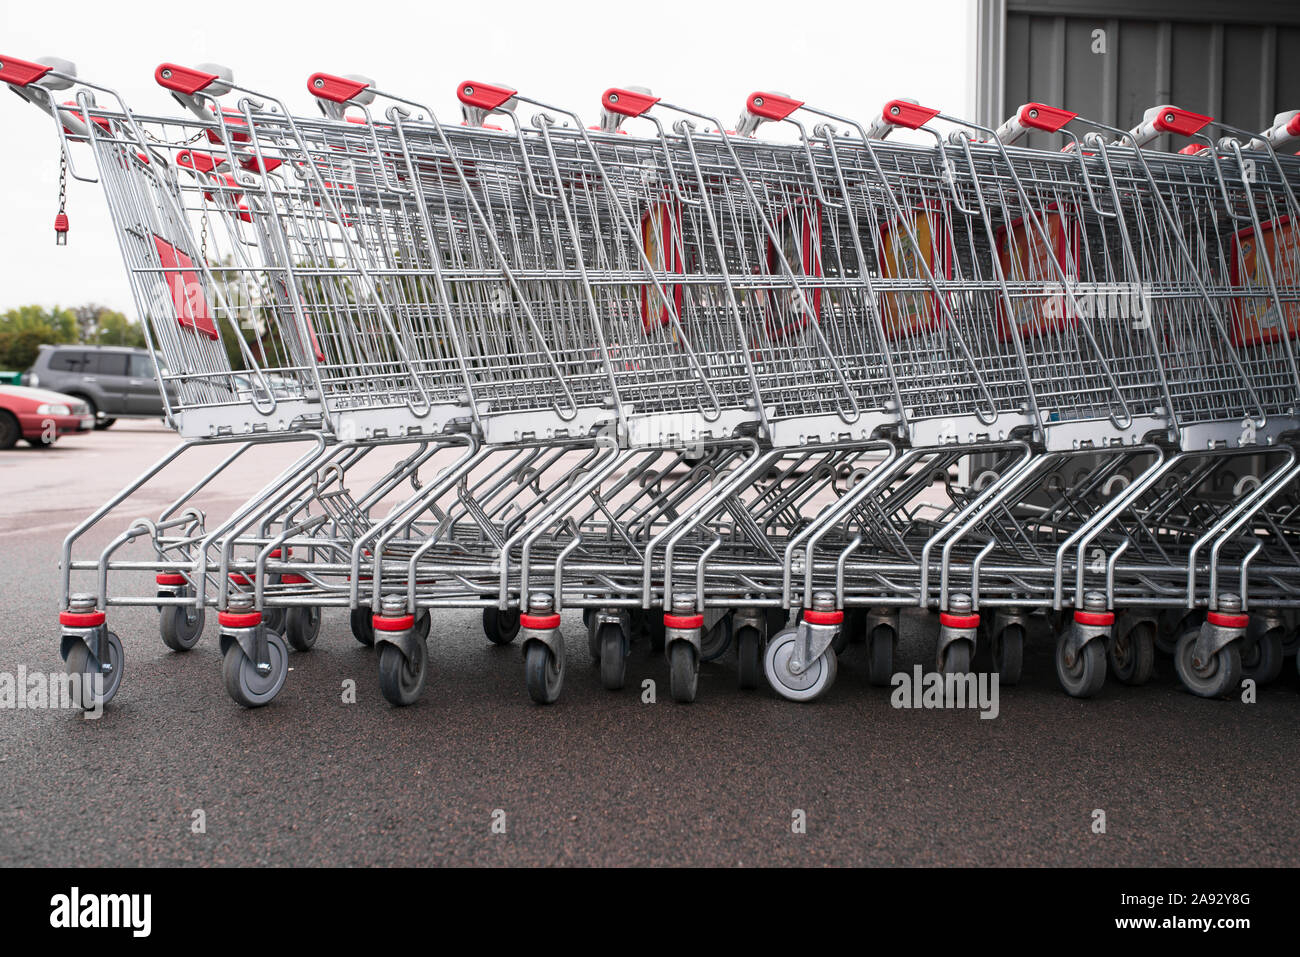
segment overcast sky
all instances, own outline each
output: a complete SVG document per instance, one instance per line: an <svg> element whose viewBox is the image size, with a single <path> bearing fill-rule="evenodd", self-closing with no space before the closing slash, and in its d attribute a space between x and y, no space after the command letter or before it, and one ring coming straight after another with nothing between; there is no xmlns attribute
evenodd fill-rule
<svg viewBox="0 0 1300 957"><path fill-rule="evenodd" d="M866 123L892 97L909 96L957 115L973 116L973 0L893 0L881 2L658 0L636 3L523 2L519 0L419 5L376 0L344 4L322 0L304 4L229 0L204 5L61 0L56 4L0 0L0 54L32 60L49 54L74 61L85 79L118 90L133 110L173 114L181 110L152 79L158 62L219 62L232 68L236 81L284 100L294 111L316 113L305 79L314 71L366 74L381 88L427 103L443 118L459 119L455 86L465 78L508 83L526 94L569 107L591 124L598 121L600 93L609 86L641 84L663 97L734 122L748 93L761 89L784 92ZM56 249L52 224L57 208L58 139L47 116L12 95L0 96L0 216L0 311L27 303L72 306L94 301L137 316L99 185L70 184L68 246ZM83 146L76 155L92 168Z"/></svg>

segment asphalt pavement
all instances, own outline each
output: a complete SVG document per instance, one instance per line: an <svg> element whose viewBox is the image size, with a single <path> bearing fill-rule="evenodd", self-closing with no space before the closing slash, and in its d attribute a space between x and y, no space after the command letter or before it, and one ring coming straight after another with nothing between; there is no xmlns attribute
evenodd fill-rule
<svg viewBox="0 0 1300 957"><path fill-rule="evenodd" d="M1199 700L1178 688L1169 659L1158 659L1154 681L1136 690L1110 681L1093 701L1072 700L1057 688L1045 622L1035 626L1021 685L1000 689L998 717L982 720L976 710L895 709L889 690L868 686L863 648L849 648L830 693L809 706L785 702L769 690L739 691L732 657L702 667L698 700L689 706L670 702L667 663L644 647L634 648L623 692L602 690L578 613L565 613L569 669L560 703L543 708L528 701L519 648L489 646L473 612L438 614L431 639L432 676L420 703L395 709L379 695L376 656L351 638L344 611L328 611L315 649L293 655L284 691L263 710L243 711L223 691L213 615L198 648L181 655L164 648L152 608L112 610L127 656L123 688L98 721L67 710L0 708L0 865L212 864L217 865L550 864L809 865L1295 865L1300 842L1295 806L1300 685L1293 661L1255 703ZM47 452L23 449L0 453L0 674L58 670L58 548L69 527L175 441L154 424L119 423L111 431L72 439ZM905 618L898 669L931 660L936 620L918 613ZM137 515L156 511L190 476L178 475L91 533L90 552ZM216 488L213 501L233 503L256 486L254 468ZM657 702L643 702L644 680L656 682ZM347 682L355 682L355 703L345 702Z"/></svg>

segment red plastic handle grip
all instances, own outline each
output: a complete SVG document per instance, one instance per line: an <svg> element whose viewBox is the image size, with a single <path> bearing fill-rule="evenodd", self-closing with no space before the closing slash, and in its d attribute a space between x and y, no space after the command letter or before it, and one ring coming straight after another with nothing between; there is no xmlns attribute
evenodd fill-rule
<svg viewBox="0 0 1300 957"><path fill-rule="evenodd" d="M1192 136L1214 120L1211 117L1170 106L1162 106L1153 122L1154 129L1162 133L1172 133L1184 136Z"/></svg>
<svg viewBox="0 0 1300 957"><path fill-rule="evenodd" d="M467 81L460 84L457 93L459 100L466 105L490 111L496 110L517 94L517 90L471 81Z"/></svg>
<svg viewBox="0 0 1300 957"><path fill-rule="evenodd" d="M1179 150L1178 152L1183 155L1195 155L1204 150L1209 149L1203 144L1196 144L1194 143Z"/></svg>
<svg viewBox="0 0 1300 957"><path fill-rule="evenodd" d="M747 109L752 114L767 120L776 121L784 120L796 110L804 105L804 101L777 94L756 92L750 95L747 101Z"/></svg>
<svg viewBox="0 0 1300 957"><path fill-rule="evenodd" d="M893 100L885 104L882 113L882 118L888 123L910 129L917 129L939 114L939 110L908 102L904 100Z"/></svg>
<svg viewBox="0 0 1300 957"><path fill-rule="evenodd" d="M203 173L210 173L225 163L224 159L204 152L193 150L185 150L177 155L177 164Z"/></svg>
<svg viewBox="0 0 1300 957"><path fill-rule="evenodd" d="M618 88L610 88L602 96L602 106L611 112L628 117L639 117L660 101L659 97Z"/></svg>
<svg viewBox="0 0 1300 957"><path fill-rule="evenodd" d="M368 83L324 73L315 73L308 79L308 90L316 97L338 103L344 103L354 98L368 87Z"/></svg>
<svg viewBox="0 0 1300 957"><path fill-rule="evenodd" d="M164 88L186 95L192 95L204 89L220 77L215 74L163 62L155 71L155 80Z"/></svg>
<svg viewBox="0 0 1300 957"><path fill-rule="evenodd" d="M1019 121L1023 126L1048 132L1056 132L1077 117L1077 113L1039 103L1028 103L1021 107L1018 114Z"/></svg>
<svg viewBox="0 0 1300 957"><path fill-rule="evenodd" d="M51 71L52 67L22 60L0 54L0 80L14 86L24 87L38 80Z"/></svg>

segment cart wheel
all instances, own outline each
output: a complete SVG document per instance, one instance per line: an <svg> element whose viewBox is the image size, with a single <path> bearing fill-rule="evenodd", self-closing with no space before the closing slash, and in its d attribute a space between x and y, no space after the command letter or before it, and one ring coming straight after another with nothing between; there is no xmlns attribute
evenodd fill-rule
<svg viewBox="0 0 1300 957"><path fill-rule="evenodd" d="M271 631L282 634L287 616L287 609L283 607L264 609L262 621L266 628Z"/></svg>
<svg viewBox="0 0 1300 957"><path fill-rule="evenodd" d="M835 652L837 656L843 654L850 644L851 640L851 633L849 627L849 620L846 615L846 618L837 631L835 636L832 640L831 649Z"/></svg>
<svg viewBox="0 0 1300 957"><path fill-rule="evenodd" d="M414 642L415 656L408 658L397 645L387 642L382 644L379 655L379 682L381 693L390 704L397 706L409 706L418 700L426 684L428 669L428 652L426 643L422 639Z"/></svg>
<svg viewBox="0 0 1300 957"><path fill-rule="evenodd" d="M697 693L699 666L699 660L695 649L688 641L678 640L669 648L670 674L670 692L674 701L681 703L690 703L694 701Z"/></svg>
<svg viewBox="0 0 1300 957"><path fill-rule="evenodd" d="M350 628L353 636L358 642L367 647L372 647L375 641L372 609L368 606L362 605L350 611Z"/></svg>
<svg viewBox="0 0 1300 957"><path fill-rule="evenodd" d="M1025 633L1023 625L1018 624L1009 624L991 636L991 652L994 670L998 672L1000 684L1015 685L1020 681L1023 670L1023 660Z"/></svg>
<svg viewBox="0 0 1300 957"><path fill-rule="evenodd" d="M1248 647L1243 644L1241 655L1242 677L1253 679L1260 685L1270 684L1278 678L1282 671L1284 660L1282 637L1277 630L1264 633Z"/></svg>
<svg viewBox="0 0 1300 957"><path fill-rule="evenodd" d="M529 643L525 655L525 676L528 692L533 701L540 704L550 704L558 700L562 688L564 673L563 664L559 661L554 653L544 642L535 640Z"/></svg>
<svg viewBox="0 0 1300 957"><path fill-rule="evenodd" d="M1056 669L1061 686L1073 697L1085 698L1094 696L1103 686L1106 674L1106 651L1104 639L1090 640L1071 661L1067 661L1067 632L1063 631L1056 639Z"/></svg>
<svg viewBox="0 0 1300 957"><path fill-rule="evenodd" d="M624 687L627 653L627 642L620 626L607 623L600 628L596 639L600 650L600 669L602 685L609 690L618 690Z"/></svg>
<svg viewBox="0 0 1300 957"><path fill-rule="evenodd" d="M104 677L102 688L98 692L94 676L101 674L99 661L84 641L77 641L69 651L65 664L67 675L80 677L81 704L84 710L93 710L107 704L115 695L120 687L124 665L124 651L119 637L110 630L106 635L109 653L109 662L113 670Z"/></svg>
<svg viewBox="0 0 1300 957"><path fill-rule="evenodd" d="M320 631L322 616L321 609L316 606L289 608L285 617L285 637L294 650L302 652L308 651L314 646Z"/></svg>
<svg viewBox="0 0 1300 957"><path fill-rule="evenodd" d="M1134 686L1144 685L1149 679L1153 670L1157 628L1148 620L1136 624L1125 633L1116 635L1108 650L1108 667L1123 684Z"/></svg>
<svg viewBox="0 0 1300 957"><path fill-rule="evenodd" d="M269 674L263 675L259 674L254 664L245 654L237 642L231 641L223 659L222 669L225 686L228 693L237 703L247 708L261 707L273 700L282 688L288 671L288 652L284 641L279 634L268 629L266 637L271 668Z"/></svg>
<svg viewBox="0 0 1300 957"><path fill-rule="evenodd" d="M417 616L416 627L416 632L421 641L427 640L431 630L431 613L429 609L425 609Z"/></svg>
<svg viewBox="0 0 1300 957"><path fill-rule="evenodd" d="M180 606L172 605L161 608L160 625L160 634L165 645L173 651L182 652L188 651L196 645L203 631L205 615L204 610L190 605Z"/></svg>
<svg viewBox="0 0 1300 957"><path fill-rule="evenodd" d="M503 611L495 607L485 607L483 613L483 631L491 643L499 645L510 645L518 635L520 627L520 616L517 609L511 609Z"/></svg>
<svg viewBox="0 0 1300 957"><path fill-rule="evenodd" d="M1196 661L1194 652L1198 631L1188 631L1179 638L1175 654L1175 665L1178 676L1188 690L1199 696L1209 698L1222 697L1229 694L1239 686L1242 673L1240 642L1236 640L1218 651L1212 659L1202 665Z"/></svg>
<svg viewBox="0 0 1300 957"><path fill-rule="evenodd" d="M957 639L949 644L945 650L939 672L943 674L965 674L970 672L971 668L972 651L971 642L964 639Z"/></svg>
<svg viewBox="0 0 1300 957"><path fill-rule="evenodd" d="M875 625L867 639L868 665L868 678L871 685L878 687L888 687L892 681L894 652L897 638L895 631L890 625Z"/></svg>
<svg viewBox="0 0 1300 957"><path fill-rule="evenodd" d="M739 628L735 635L738 664L738 679L739 687L744 690L752 690L758 687L763 666L762 662L763 652L761 636L757 628L750 626Z"/></svg>
<svg viewBox="0 0 1300 957"><path fill-rule="evenodd" d="M727 614L717 622L714 626L702 635L701 646L701 657L703 661L714 661L722 657L730 647L733 636L733 620L731 614Z"/></svg>
<svg viewBox="0 0 1300 957"><path fill-rule="evenodd" d="M795 649L797 637L795 629L786 629L769 641L764 660L764 670L769 683L780 695L788 700L804 702L812 700L822 694L833 684L837 671L837 659L833 650L828 648L818 660L812 663L800 674L794 674L788 666Z"/></svg>

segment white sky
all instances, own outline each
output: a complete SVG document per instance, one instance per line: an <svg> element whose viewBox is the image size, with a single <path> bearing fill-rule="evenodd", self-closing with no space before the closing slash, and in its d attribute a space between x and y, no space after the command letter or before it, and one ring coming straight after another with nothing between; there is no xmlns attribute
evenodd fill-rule
<svg viewBox="0 0 1300 957"><path fill-rule="evenodd" d="M386 1L294 3L240 0L179 4L89 0L0 0L0 54L31 60L50 54L74 61L85 79L117 90L134 111L177 115L182 110L152 79L158 63L219 62L231 67L236 81L284 100L295 112L317 113L305 81L315 71L368 74L379 88L427 103L442 119L459 119L456 85L467 78L513 85L523 93L574 110L588 123L598 122L600 93L609 86L641 84L667 99L734 123L748 94L761 89L783 92L867 123L886 100L905 95L959 116L973 116L974 0L892 0L888 2L663 0L541 3L518 0L418 5ZM71 306L94 301L137 316L99 185L70 182L68 208L71 228L67 247L55 248L53 222L57 207L58 140L51 119L0 86L0 311L28 303ZM84 168L94 168L83 148L75 148Z"/></svg>

